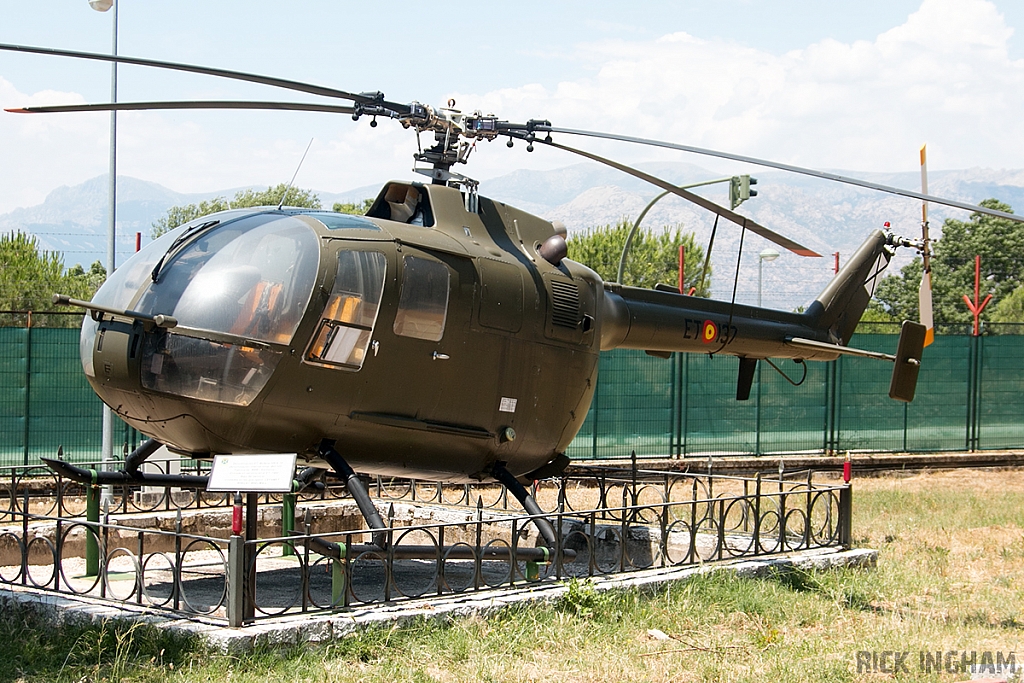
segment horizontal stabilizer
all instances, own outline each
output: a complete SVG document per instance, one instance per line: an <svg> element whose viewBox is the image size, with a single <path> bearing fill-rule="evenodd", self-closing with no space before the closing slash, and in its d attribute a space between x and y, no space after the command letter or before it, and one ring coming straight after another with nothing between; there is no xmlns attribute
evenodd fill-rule
<svg viewBox="0 0 1024 683"><path fill-rule="evenodd" d="M902 327L892 376L889 391L890 398L910 403L914 398L926 337L928 330L926 326L912 321L904 321Z"/></svg>

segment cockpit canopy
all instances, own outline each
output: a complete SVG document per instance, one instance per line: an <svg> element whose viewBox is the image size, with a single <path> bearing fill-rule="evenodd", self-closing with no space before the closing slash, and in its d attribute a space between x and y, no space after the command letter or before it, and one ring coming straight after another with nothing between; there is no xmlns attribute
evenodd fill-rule
<svg viewBox="0 0 1024 683"><path fill-rule="evenodd" d="M130 308L141 313L171 315L177 319L179 328L228 334L248 339L288 345L306 309L318 271L319 247L316 233L302 216L276 213L249 213L239 218L228 212L205 217L173 231L150 244L114 274L97 295L96 302L117 307ZM135 305L131 305L141 286L143 290Z"/></svg>
<svg viewBox="0 0 1024 683"><path fill-rule="evenodd" d="M170 315L177 319L178 327L158 342L168 348L188 337L204 338L204 333L236 337L243 343L252 341L289 345L309 303L318 273L320 250L313 219L298 213L248 209L224 212L200 218L167 233L133 256L107 280L94 297L94 303L151 315ZM87 316L83 324L80 349L84 370L94 377L93 352L98 323ZM177 369L186 369L178 358ZM161 346L161 355L169 352Z"/></svg>
<svg viewBox="0 0 1024 683"><path fill-rule="evenodd" d="M139 312L151 314L165 313L174 316L181 328L218 332L265 342L289 344L306 308L318 272L319 248L315 231L299 216L265 213L248 216L205 228L201 225L194 230L197 234L182 246L172 247L151 277L151 282L134 308Z"/></svg>

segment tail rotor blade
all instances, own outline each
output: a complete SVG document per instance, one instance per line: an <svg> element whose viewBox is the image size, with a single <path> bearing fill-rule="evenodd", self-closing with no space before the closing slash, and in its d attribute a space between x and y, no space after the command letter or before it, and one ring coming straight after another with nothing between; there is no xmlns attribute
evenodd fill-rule
<svg viewBox="0 0 1024 683"><path fill-rule="evenodd" d="M934 340L934 331L932 301L931 280L931 272L925 271L922 276L918 294L919 298L919 312L920 324L926 328L924 346L930 345Z"/></svg>
<svg viewBox="0 0 1024 683"><path fill-rule="evenodd" d="M928 215L928 200L922 200L922 253L923 269L921 282L919 288L919 313L920 323L926 328L924 342L925 348L934 341L933 309L932 301L930 251ZM926 145L922 145L920 152L922 195L928 195L927 175Z"/></svg>

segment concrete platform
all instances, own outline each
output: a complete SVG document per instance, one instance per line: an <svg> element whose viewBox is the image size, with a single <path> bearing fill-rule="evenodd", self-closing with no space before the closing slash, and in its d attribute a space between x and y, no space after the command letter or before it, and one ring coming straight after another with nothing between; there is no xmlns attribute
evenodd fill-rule
<svg viewBox="0 0 1024 683"><path fill-rule="evenodd" d="M244 652L256 646L329 641L370 626L419 618L432 619L488 614L514 604L532 601L554 601L567 591L566 583L546 581L513 588L490 589L450 596L428 598L327 612L309 612L259 620L236 630L217 622L200 618L184 619L160 610L127 604L119 607L93 598L70 596L18 585L0 584L0 609L32 610L55 623L85 624L116 620L136 621L197 635L213 647L228 653ZM847 550L824 548L779 555L662 569L655 569L593 578L593 585L598 590L656 587L713 572L733 572L739 576L752 578L790 569L826 569L836 567L874 567L878 553L871 549Z"/></svg>

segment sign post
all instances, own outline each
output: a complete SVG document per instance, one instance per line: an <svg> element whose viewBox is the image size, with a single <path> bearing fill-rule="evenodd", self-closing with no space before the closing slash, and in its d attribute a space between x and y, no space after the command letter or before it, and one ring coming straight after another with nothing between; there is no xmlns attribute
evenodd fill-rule
<svg viewBox="0 0 1024 683"><path fill-rule="evenodd" d="M259 493L278 493L291 494L297 457L296 453L276 454L236 454L215 456L211 473L206 487L207 491L233 493L232 530L228 548L227 614L229 625L236 628L255 617L255 575L254 566L257 531ZM245 516L243 537L242 492L245 493Z"/></svg>

